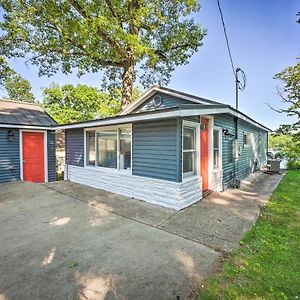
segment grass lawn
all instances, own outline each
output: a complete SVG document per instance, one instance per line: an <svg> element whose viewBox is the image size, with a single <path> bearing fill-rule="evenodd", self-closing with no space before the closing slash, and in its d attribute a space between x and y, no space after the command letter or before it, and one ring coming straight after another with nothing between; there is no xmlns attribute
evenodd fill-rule
<svg viewBox="0 0 300 300"><path fill-rule="evenodd" d="M284 177L275 191L274 191L268 204L262 211L260 216L255 225L246 235L241 242L241 246L236 250L229 254L219 272L206 280L199 292L199 297L201 300L206 299L300 299L300 171L289 171Z"/></svg>

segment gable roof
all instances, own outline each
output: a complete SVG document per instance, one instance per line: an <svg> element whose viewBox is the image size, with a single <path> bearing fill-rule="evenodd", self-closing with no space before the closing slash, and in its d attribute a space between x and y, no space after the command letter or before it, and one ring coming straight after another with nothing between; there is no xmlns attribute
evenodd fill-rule
<svg viewBox="0 0 300 300"><path fill-rule="evenodd" d="M199 104L184 104L177 107L173 107L161 110L147 111L122 115L100 119L78 122L70 124L59 125L54 128L59 129L91 128L101 126L106 126L123 124L135 122L146 121L160 120L170 118L195 116L217 114L228 114L234 116L251 124L266 131L271 131L270 129L250 118L244 114L234 109L228 105L224 104L207 105Z"/></svg>
<svg viewBox="0 0 300 300"><path fill-rule="evenodd" d="M0 100L0 123L1 127L8 127L12 126L13 127L34 126L51 127L57 125L57 123L37 104L7 100Z"/></svg>
<svg viewBox="0 0 300 300"><path fill-rule="evenodd" d="M136 101L135 101L125 108L120 114L120 115L124 115L132 113L133 111L139 107L155 94L159 92L166 95L170 95L181 99L190 101L190 102L195 104L212 105L224 105L224 103L219 103L221 102L214 101L183 92L168 88L159 86L160 85L154 85L139 96Z"/></svg>

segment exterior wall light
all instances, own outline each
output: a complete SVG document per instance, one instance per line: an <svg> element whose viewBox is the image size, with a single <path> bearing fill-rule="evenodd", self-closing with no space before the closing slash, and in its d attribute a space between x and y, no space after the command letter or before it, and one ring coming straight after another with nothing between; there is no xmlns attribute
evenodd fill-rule
<svg viewBox="0 0 300 300"><path fill-rule="evenodd" d="M11 129L10 131L9 129L8 134L7 136L9 141L13 141L14 139L14 135Z"/></svg>

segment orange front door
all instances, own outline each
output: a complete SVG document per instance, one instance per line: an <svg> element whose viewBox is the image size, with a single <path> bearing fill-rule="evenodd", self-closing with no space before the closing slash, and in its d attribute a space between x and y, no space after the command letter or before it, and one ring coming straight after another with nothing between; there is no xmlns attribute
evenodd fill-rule
<svg viewBox="0 0 300 300"><path fill-rule="evenodd" d="M200 140L200 171L202 178L202 190L204 191L208 189L208 119L201 118L201 123L202 123L201 127Z"/></svg>
<svg viewBox="0 0 300 300"><path fill-rule="evenodd" d="M38 132L23 132L22 137L23 169L23 180L33 182L44 182L45 180L44 152L44 133Z"/></svg>

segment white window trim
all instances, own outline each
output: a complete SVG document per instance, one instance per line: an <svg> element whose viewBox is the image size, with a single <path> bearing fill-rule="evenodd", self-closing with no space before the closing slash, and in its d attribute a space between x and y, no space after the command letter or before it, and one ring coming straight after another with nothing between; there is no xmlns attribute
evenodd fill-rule
<svg viewBox="0 0 300 300"><path fill-rule="evenodd" d="M19 142L20 162L20 178L22 181L24 177L23 170L23 132L33 132L44 133L44 182L48 182L48 156L47 137L47 130L38 130L24 129L20 129L19 132Z"/></svg>
<svg viewBox="0 0 300 300"><path fill-rule="evenodd" d="M133 175L132 174L133 165L132 158L132 144L133 140L132 127L132 123L128 123L126 124L110 126L105 126L89 128L85 128L84 131L84 167L87 168L97 168L97 169L113 173L119 172L129 174ZM98 148L97 140L96 136L97 130L101 130L99 129L116 130L117 130L117 168L111 168L98 166L98 158L97 160ZM131 132L131 166L130 170L128 170L120 169L119 154L120 156L120 130L123 128L130 128ZM95 166L88 165L87 162L87 132L89 132L90 131L95 131Z"/></svg>
<svg viewBox="0 0 300 300"><path fill-rule="evenodd" d="M212 152L213 150L212 157L212 163L213 171L221 171L223 170L222 159L222 129L221 127L213 126L213 131L218 131L219 135L219 168L214 168L214 151L213 138L212 141Z"/></svg>
<svg viewBox="0 0 300 300"><path fill-rule="evenodd" d="M200 176L200 123L193 122L191 121L183 120L181 128L181 158L182 181L187 181L191 179L189 178L195 178ZM195 164L196 164L195 168L196 174L191 174L189 175L190 172L184 173L183 170L183 131L184 127L188 127L195 128L196 130L196 141L195 157L196 155Z"/></svg>
<svg viewBox="0 0 300 300"><path fill-rule="evenodd" d="M243 133L243 148L250 148L252 143L252 141L254 137L253 132L249 132L245 131ZM244 135L249 136L250 140L248 144L248 141L245 145L244 140ZM247 137L246 140L247 142Z"/></svg>

